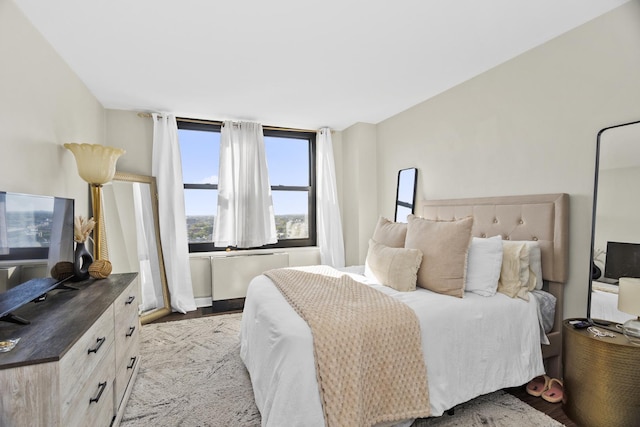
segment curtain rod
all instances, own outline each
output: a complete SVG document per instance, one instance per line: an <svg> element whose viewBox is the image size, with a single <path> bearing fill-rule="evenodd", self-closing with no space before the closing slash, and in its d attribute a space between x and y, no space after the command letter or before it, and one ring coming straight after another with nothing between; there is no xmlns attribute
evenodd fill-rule
<svg viewBox="0 0 640 427"><path fill-rule="evenodd" d="M315 133L318 130L308 129L288 128L275 126L263 125L263 129L270 130L292 131L295 132L311 132ZM223 121L196 119L177 117L176 120L192 123L214 124L222 126L223 125Z"/></svg>
<svg viewBox="0 0 640 427"><path fill-rule="evenodd" d="M223 121L212 120L196 119L180 117L176 117L176 120L179 121L191 123L210 124L218 125L223 126ZM263 129L270 130L282 131L303 132L316 132L319 130L307 129L289 128L273 126L263 125ZM140 112L136 114L143 118L152 118L151 113L145 112ZM333 130L330 131L333 133Z"/></svg>

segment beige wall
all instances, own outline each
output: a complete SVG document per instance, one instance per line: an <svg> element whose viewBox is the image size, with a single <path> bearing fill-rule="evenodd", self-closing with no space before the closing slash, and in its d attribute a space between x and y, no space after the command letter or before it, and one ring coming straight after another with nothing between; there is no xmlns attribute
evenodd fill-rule
<svg viewBox="0 0 640 427"><path fill-rule="evenodd" d="M88 211L88 195L87 184L78 176L75 161L71 152L63 148L62 144L66 142L77 142L104 143L105 126L104 109L83 83L28 21L14 3L6 0L0 0L0 128L0 189L10 191L76 198L76 213L86 215Z"/></svg>
<svg viewBox="0 0 640 427"><path fill-rule="evenodd" d="M337 177L342 176L342 181L337 181L343 195L341 204L344 236L345 242L345 257L346 265L360 265L364 263L368 246L368 239L372 235L377 219L378 194L377 185L377 138L375 125L364 123L358 123L342 131L341 139L341 161L340 165L341 172Z"/></svg>
<svg viewBox="0 0 640 427"><path fill-rule="evenodd" d="M565 316L585 316L589 269L589 256L592 192L597 131L604 127L640 118L640 2L634 1L493 69L442 94L377 124L378 208L366 213L370 222L377 213L392 217L397 170L414 165L419 168L418 198L430 199L563 192L571 194L570 274L565 293ZM343 143L346 147L351 141L345 138ZM366 236L359 236L361 246Z"/></svg>
<svg viewBox="0 0 640 427"><path fill-rule="evenodd" d="M137 112L129 111L106 109L106 145L122 148L127 152L118 160L117 167L118 171L150 176L152 172L153 123L151 118L138 116Z"/></svg>

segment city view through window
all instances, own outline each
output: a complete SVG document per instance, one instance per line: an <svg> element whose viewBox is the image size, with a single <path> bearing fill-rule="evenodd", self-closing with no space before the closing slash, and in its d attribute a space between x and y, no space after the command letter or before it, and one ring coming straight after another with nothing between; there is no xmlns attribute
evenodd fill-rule
<svg viewBox="0 0 640 427"><path fill-rule="evenodd" d="M275 223L278 240L305 238L309 238L308 229L308 220L307 215L295 214L287 214L283 215L275 215ZM189 243L213 242L213 232L215 220L215 216L201 215L187 215L187 226Z"/></svg>

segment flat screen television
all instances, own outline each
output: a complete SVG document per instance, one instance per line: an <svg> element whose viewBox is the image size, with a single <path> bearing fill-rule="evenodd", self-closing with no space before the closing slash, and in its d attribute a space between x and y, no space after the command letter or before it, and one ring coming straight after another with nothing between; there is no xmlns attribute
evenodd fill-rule
<svg viewBox="0 0 640 427"><path fill-rule="evenodd" d="M640 277L640 244L632 243L608 241L606 255L604 277L616 281L623 277Z"/></svg>
<svg viewBox="0 0 640 427"><path fill-rule="evenodd" d="M0 191L0 271L4 271L5 276L17 268L38 272L26 278L43 277L50 277L50 270L57 262L64 261L73 262L74 238L73 230L74 218L74 199L49 196L15 193ZM18 283L12 283L13 286L0 287L0 292L5 291L23 281L18 277Z"/></svg>
<svg viewBox="0 0 640 427"><path fill-rule="evenodd" d="M28 320L13 314L14 310L31 301L44 298L49 291L61 286L66 279L60 280L51 277L51 269L59 262L73 262L74 254L74 200L60 197L13 193L0 191L0 321L28 324Z"/></svg>

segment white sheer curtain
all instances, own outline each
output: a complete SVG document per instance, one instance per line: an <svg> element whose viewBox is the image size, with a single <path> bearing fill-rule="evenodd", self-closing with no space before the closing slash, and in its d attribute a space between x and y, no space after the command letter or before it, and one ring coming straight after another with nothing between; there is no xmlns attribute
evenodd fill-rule
<svg viewBox="0 0 640 427"><path fill-rule="evenodd" d="M159 217L161 242L165 263L165 267L172 308L178 312L185 313L196 309L192 286L189 261L187 231L184 201L184 192L180 151L178 140L177 125L175 116L152 114L154 126L152 166L152 175L156 177L158 191Z"/></svg>
<svg viewBox="0 0 640 427"><path fill-rule="evenodd" d="M266 159L262 125L258 123L225 121L221 131L217 214L214 235L215 246L235 246L243 248L257 247L277 242L274 213Z"/></svg>
<svg viewBox="0 0 640 427"><path fill-rule="evenodd" d="M317 241L321 257L321 263L338 268L345 266L344 243L338 199L331 132L330 128L323 128L317 131L316 146L317 200Z"/></svg>

